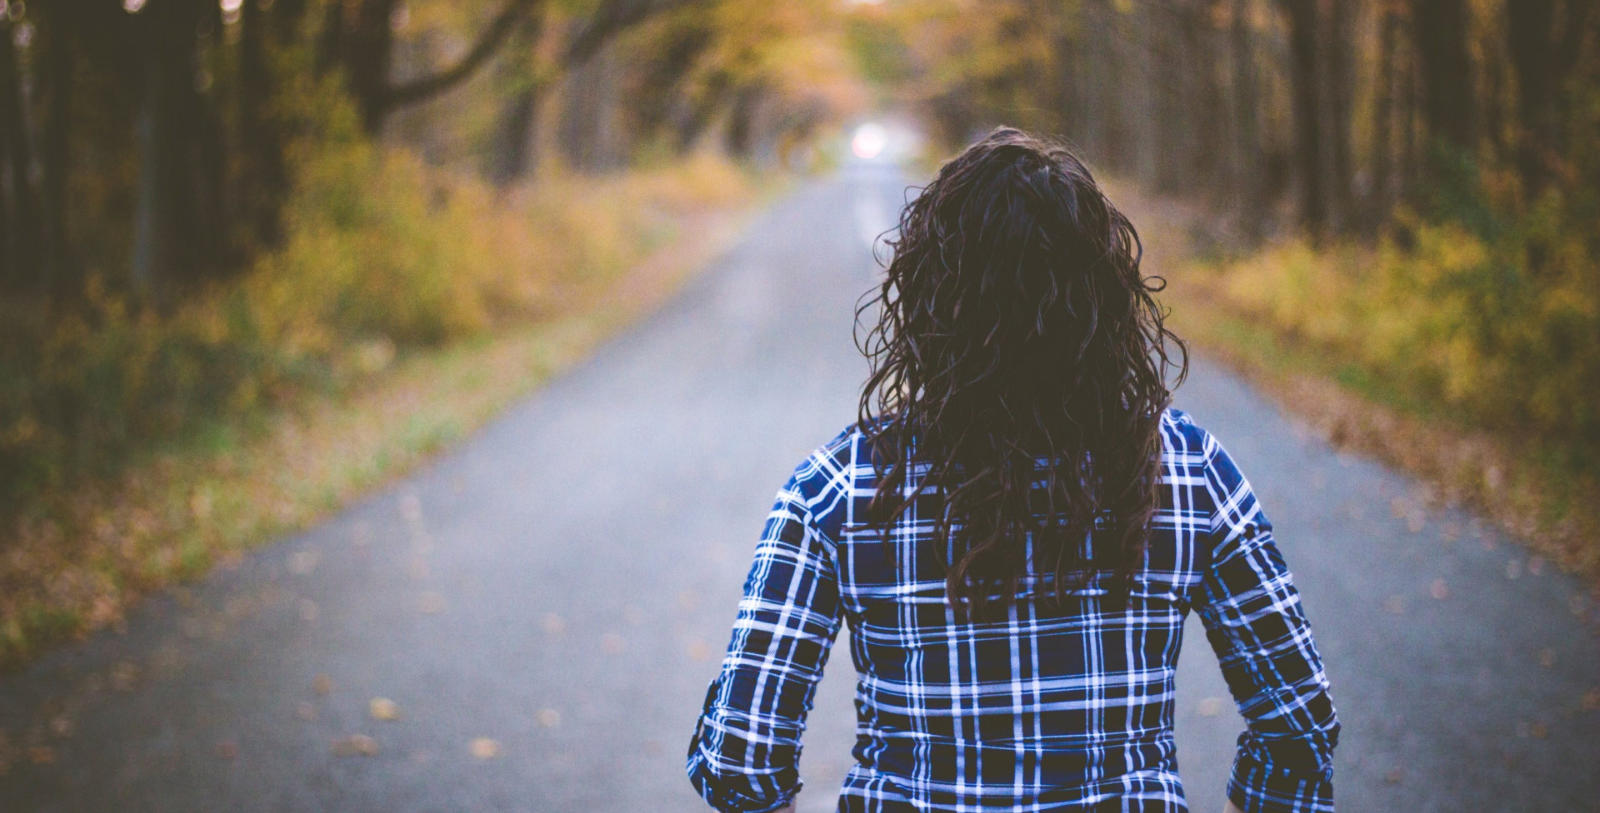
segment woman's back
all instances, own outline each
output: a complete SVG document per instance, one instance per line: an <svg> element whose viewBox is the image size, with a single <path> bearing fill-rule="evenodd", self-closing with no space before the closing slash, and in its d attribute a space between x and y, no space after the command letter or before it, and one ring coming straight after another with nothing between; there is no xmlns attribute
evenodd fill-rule
<svg viewBox="0 0 1600 813"><path fill-rule="evenodd" d="M724 810L760 810L793 796L800 731L831 642L841 625L849 627L851 656L858 674L856 761L841 792L841 811L1067 809L1186 811L1173 738L1174 675L1185 615L1198 611L1251 729L1243 739L1229 794L1242 809L1331 810L1331 753L1338 731L1326 681L1292 583L1249 485L1220 444L1180 410L1163 416L1161 498L1146 558L1124 596L1104 573L1056 603L1036 569L1024 576L1004 618L960 623L945 598L948 551L927 545L928 513L941 503L938 493L926 493L886 537L863 521L876 486L870 446L854 425L812 453L780 491L759 545L722 673L713 684L689 756L690 775L707 799ZM1287 807L1251 805L1250 800L1274 800Z"/></svg>
<svg viewBox="0 0 1600 813"><path fill-rule="evenodd" d="M776 811L798 790L797 759L805 715L836 632L848 624L858 680L856 761L840 797L840 810L1184 810L1172 732L1173 678L1184 616L1198 611L1249 729L1241 739L1228 797L1244 810L1331 810L1331 753L1339 730L1323 672L1292 582L1248 483L1217 441L1169 403L1188 363L1154 296L1163 281L1141 274L1139 236L1069 150L1003 127L961 152L904 209L885 276L867 305L877 317L860 345L871 363L856 422L797 466L767 518L720 675L711 685L689 755L689 774L705 798L721 810Z"/></svg>

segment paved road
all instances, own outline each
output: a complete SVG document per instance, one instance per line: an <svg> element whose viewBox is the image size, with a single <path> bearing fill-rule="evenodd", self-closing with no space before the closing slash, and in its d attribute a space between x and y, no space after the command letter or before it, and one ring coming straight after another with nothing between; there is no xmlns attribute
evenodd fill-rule
<svg viewBox="0 0 1600 813"><path fill-rule="evenodd" d="M875 275L866 244L898 211L905 179L889 167L854 166L783 199L752 227L747 238L671 305L413 476L352 506L317 529L274 543L187 593L146 601L125 630L52 653L25 672L0 678L0 729L20 757L0 779L0 810L691 811L703 809L681 773L687 737L725 641L750 551L775 490L802 455L850 421L863 366L850 345L851 304ZM1220 437L1255 483L1307 601L1346 728L1337 766L1341 808L1349 811L1586 810L1600 798L1600 714L1581 705L1600 680L1600 653L1581 589L1571 580L1528 563L1522 550L1458 512L1396 516L1415 484L1375 464L1332 451L1230 374L1202 361L1177 401ZM1178 734L1183 773L1197 812L1218 809L1238 722L1199 628L1191 626L1181 666ZM802 810L828 811L853 739L849 658L834 658L807 735ZM376 755L336 755L332 744L354 733L373 737ZM369 701L392 699L399 719L373 720ZM497 740L497 757L474 756L475 738Z"/></svg>

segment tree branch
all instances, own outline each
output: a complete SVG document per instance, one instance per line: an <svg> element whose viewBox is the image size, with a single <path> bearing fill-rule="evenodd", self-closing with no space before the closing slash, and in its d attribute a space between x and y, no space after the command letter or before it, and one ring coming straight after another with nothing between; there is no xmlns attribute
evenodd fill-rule
<svg viewBox="0 0 1600 813"><path fill-rule="evenodd" d="M614 36L656 14L699 3L705 0L607 0L588 23L582 28L568 45L563 54L562 67L568 68L579 66L591 58Z"/></svg>
<svg viewBox="0 0 1600 813"><path fill-rule="evenodd" d="M507 39L514 28L515 21L541 0L507 0L506 5L490 23L465 56L455 65L438 73L388 88L383 95L383 106L389 109L405 106L426 100L455 86L468 78L487 62Z"/></svg>

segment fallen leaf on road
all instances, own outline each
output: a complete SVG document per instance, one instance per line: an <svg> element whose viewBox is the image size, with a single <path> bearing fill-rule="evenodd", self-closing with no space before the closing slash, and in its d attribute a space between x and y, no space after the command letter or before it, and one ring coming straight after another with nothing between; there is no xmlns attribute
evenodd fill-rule
<svg viewBox="0 0 1600 813"><path fill-rule="evenodd" d="M369 701L369 713L372 718L382 721L392 721L399 718L398 705L388 698L378 697Z"/></svg>
<svg viewBox="0 0 1600 813"><path fill-rule="evenodd" d="M301 599L299 603L299 613L300 617L303 621L310 622L315 621L319 616L319 607L315 602L309 599Z"/></svg>
<svg viewBox="0 0 1600 813"><path fill-rule="evenodd" d="M314 570L320 559L319 553L313 550L301 550L293 553L290 557L287 564L288 570L295 575L306 575Z"/></svg>
<svg viewBox="0 0 1600 813"><path fill-rule="evenodd" d="M1449 588L1444 580L1442 578L1434 580L1430 587L1429 593L1435 600L1443 600L1449 596Z"/></svg>
<svg viewBox="0 0 1600 813"><path fill-rule="evenodd" d="M419 606L420 611L425 614L436 614L442 612L445 608L446 603L442 594L433 591L423 592L420 599Z"/></svg>
<svg viewBox="0 0 1600 813"><path fill-rule="evenodd" d="M399 513L407 522L416 523L422 519L422 508L420 500L416 494L406 494L401 499L399 505Z"/></svg>
<svg viewBox="0 0 1600 813"><path fill-rule="evenodd" d="M59 738L65 738L70 736L74 728L74 724L71 718L63 714L55 717L50 721L50 728L52 733Z"/></svg>
<svg viewBox="0 0 1600 813"><path fill-rule="evenodd" d="M1581 702L1581 708L1585 711L1593 711L1600 710L1600 688L1592 688L1583 695Z"/></svg>
<svg viewBox="0 0 1600 813"><path fill-rule="evenodd" d="M553 613L547 613L542 618L541 625L546 632L552 634L558 634L565 630L565 621L560 615Z"/></svg>
<svg viewBox="0 0 1600 813"><path fill-rule="evenodd" d="M312 684L313 690L320 695L326 695L331 692L333 685L330 677L325 674L317 674L313 679Z"/></svg>
<svg viewBox="0 0 1600 813"><path fill-rule="evenodd" d="M609 654L619 654L625 650L625 640L619 635L615 633L606 633L601 636L600 644L603 651Z"/></svg>
<svg viewBox="0 0 1600 813"><path fill-rule="evenodd" d="M1212 717L1217 716L1221 711L1223 706L1222 699L1215 697L1208 697L1201 700L1198 706L1197 711L1200 716L1207 717Z"/></svg>
<svg viewBox="0 0 1600 813"><path fill-rule="evenodd" d="M1548 735L1548 729L1545 723L1539 722L1534 722L1529 727L1529 732L1534 739L1545 739Z"/></svg>
<svg viewBox="0 0 1600 813"><path fill-rule="evenodd" d="M1384 782L1388 784L1397 784L1402 781L1404 774L1403 770L1399 768L1393 768L1386 772L1383 777Z"/></svg>
<svg viewBox="0 0 1600 813"><path fill-rule="evenodd" d="M421 581L427 579L429 575L429 566L427 560L421 556L417 556L412 559L408 566L408 574L415 580Z"/></svg>
<svg viewBox="0 0 1600 813"><path fill-rule="evenodd" d="M316 709L314 705L308 702L302 701L297 705L296 712L296 716L303 720L312 721L316 719L317 715Z"/></svg>
<svg viewBox="0 0 1600 813"><path fill-rule="evenodd" d="M127 692L132 690L139 675L138 666L132 662L124 660L113 665L110 676L111 687L115 690L121 692Z"/></svg>
<svg viewBox="0 0 1600 813"><path fill-rule="evenodd" d="M240 619L255 611L255 603L249 595L237 595L229 598L224 605L223 611L224 615L231 619Z"/></svg>
<svg viewBox="0 0 1600 813"><path fill-rule="evenodd" d="M1545 648L1539 652L1538 660L1541 666L1547 668L1553 667L1556 661L1556 654L1553 648Z"/></svg>
<svg viewBox="0 0 1600 813"><path fill-rule="evenodd" d="M357 734L336 739L333 745L333 753L337 756L372 756L377 754L379 749L375 739L366 735Z"/></svg>
<svg viewBox="0 0 1600 813"><path fill-rule="evenodd" d="M558 710L550 708L544 708L536 711L536 720L542 727L551 728L558 726L561 721L561 716Z"/></svg>
<svg viewBox="0 0 1600 813"><path fill-rule="evenodd" d="M479 759L486 760L496 758L500 753L500 745L498 741L488 738L475 738L470 745L470 751L473 756Z"/></svg>
<svg viewBox="0 0 1600 813"><path fill-rule="evenodd" d="M238 751L238 747L236 743L232 741L223 741L216 744L216 753L219 758L226 760L233 760L237 755Z"/></svg>
<svg viewBox="0 0 1600 813"><path fill-rule="evenodd" d="M688 655L692 660L701 661L708 659L711 654L711 646L702 640L697 639L690 642L687 647Z"/></svg>
<svg viewBox="0 0 1600 813"><path fill-rule="evenodd" d="M1384 609L1392 614L1400 615L1404 613L1404 602L1403 597L1396 595L1390 595L1384 602Z"/></svg>
<svg viewBox="0 0 1600 813"><path fill-rule="evenodd" d="M44 765L53 764L56 759L56 754L53 748L46 746L35 746L27 749L27 753L29 761L36 765Z"/></svg>

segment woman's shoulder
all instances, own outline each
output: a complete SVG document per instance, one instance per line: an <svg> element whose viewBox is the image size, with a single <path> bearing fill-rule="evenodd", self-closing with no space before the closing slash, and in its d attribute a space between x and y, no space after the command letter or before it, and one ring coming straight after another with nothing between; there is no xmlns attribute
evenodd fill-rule
<svg viewBox="0 0 1600 813"><path fill-rule="evenodd" d="M1216 449L1217 439L1196 420L1192 414L1185 410L1169 406L1162 413L1160 425L1164 453L1173 457L1184 463L1203 463Z"/></svg>
<svg viewBox="0 0 1600 813"><path fill-rule="evenodd" d="M891 419L887 416L875 416L869 419L851 422L813 450L810 456L813 460L820 458L833 461L842 466L848 466L856 462L866 463L871 452L871 444L874 434L889 424Z"/></svg>
<svg viewBox="0 0 1600 813"><path fill-rule="evenodd" d="M846 426L824 442L816 446L794 467L793 480L797 485L803 485L808 497L814 497L822 490L839 490L847 487L851 470L855 464L858 441L863 437L859 422Z"/></svg>

